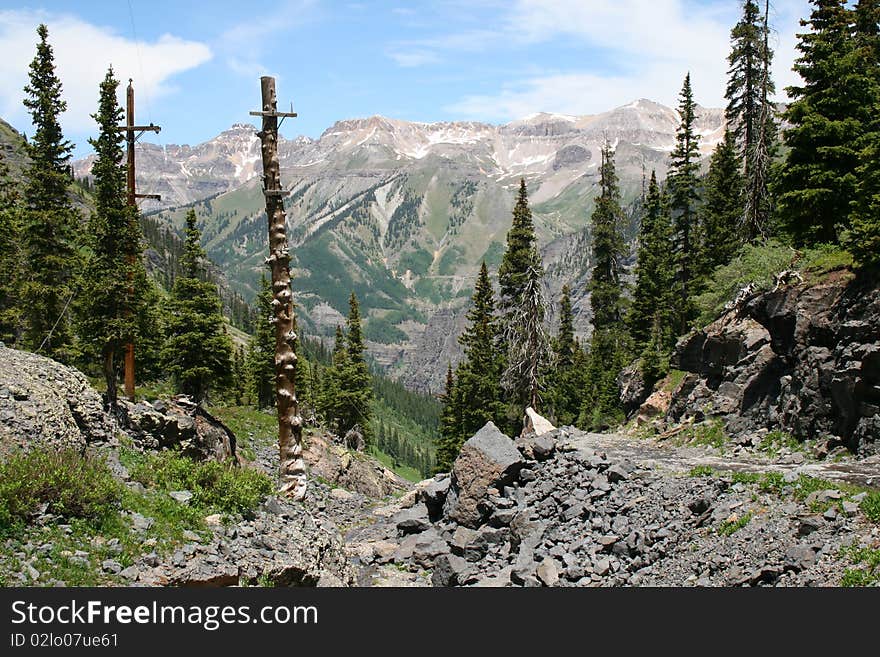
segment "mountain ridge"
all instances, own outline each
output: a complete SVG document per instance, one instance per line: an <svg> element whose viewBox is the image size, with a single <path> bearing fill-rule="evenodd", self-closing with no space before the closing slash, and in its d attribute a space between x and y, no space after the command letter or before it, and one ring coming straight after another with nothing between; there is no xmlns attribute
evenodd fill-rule
<svg viewBox="0 0 880 657"><path fill-rule="evenodd" d="M547 272L545 292L552 308L564 283L572 287L576 327L581 336L589 333L588 280L591 237L590 216L597 191L600 150L607 139L614 147L624 202L631 210L625 236L634 241L638 225L635 211L646 174L653 169L663 179L679 122L677 110L643 98L603 113L579 116L539 113L501 125L473 121L422 123L377 116L339 120L316 138L281 139L279 148L293 261L294 289L306 334L330 336L346 312L349 292L354 290L362 301L372 357L413 389L437 392L448 363L455 364L461 355L455 336L461 331L474 277L483 260L492 270L500 263L519 179L526 179L538 239ZM262 270L266 244L265 209L259 181L260 151L255 127L239 122L211 140L194 146L139 146L139 185L164 196L161 206L143 206L156 222L181 230L186 208L195 208L205 248L239 294L252 299ZM696 128L701 135L701 154L705 159L724 134L724 110L699 107ZM77 177L88 175L88 159L73 163Z"/></svg>

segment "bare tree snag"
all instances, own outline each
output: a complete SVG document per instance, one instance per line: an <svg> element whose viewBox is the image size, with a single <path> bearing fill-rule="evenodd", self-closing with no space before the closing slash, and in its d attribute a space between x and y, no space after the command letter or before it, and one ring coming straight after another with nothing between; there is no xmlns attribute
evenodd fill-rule
<svg viewBox="0 0 880 657"><path fill-rule="evenodd" d="M273 298L272 305L276 339L275 372L276 401L279 427L278 439L280 462L280 494L301 501L306 494L306 474L302 451L302 434L303 420L299 413L295 384L297 361L295 347L297 338L290 283L290 255L286 232L286 217L283 202L284 193L280 180L280 168L277 151L278 137L278 116L296 116L292 113L278 113L274 77L261 76L262 111L250 114L262 116L262 128L258 135L261 141L263 172L263 187L268 221L269 243L269 256L266 261L271 269Z"/></svg>

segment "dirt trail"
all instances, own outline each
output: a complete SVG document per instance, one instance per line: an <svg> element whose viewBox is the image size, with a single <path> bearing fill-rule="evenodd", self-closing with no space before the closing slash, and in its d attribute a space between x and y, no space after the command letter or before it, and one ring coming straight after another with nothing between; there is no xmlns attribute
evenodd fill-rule
<svg viewBox="0 0 880 657"><path fill-rule="evenodd" d="M625 459L652 469L659 469L677 473L686 473L698 466L707 466L721 471L794 473L827 480L845 482L880 489L880 456L839 462L815 461L805 458L799 462L785 462L770 460L759 455L735 454L724 454L706 447L680 446L648 439L639 439L620 434L576 433L560 441L560 449L603 452L613 459ZM787 460L800 460L796 456Z"/></svg>

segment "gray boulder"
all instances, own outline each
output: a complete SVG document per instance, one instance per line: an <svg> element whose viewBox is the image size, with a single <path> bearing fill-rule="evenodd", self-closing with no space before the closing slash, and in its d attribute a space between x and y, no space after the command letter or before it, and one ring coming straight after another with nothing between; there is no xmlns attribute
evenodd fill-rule
<svg viewBox="0 0 880 657"><path fill-rule="evenodd" d="M490 421L464 444L459 455L453 465L451 485L444 506L444 517L448 520L469 527L477 528L484 520L486 504L488 500L488 488L494 487L499 489L513 481L524 464L522 457L511 439L503 433Z"/></svg>
<svg viewBox="0 0 880 657"><path fill-rule="evenodd" d="M0 456L21 450L70 447L84 452L88 446L114 443L116 431L115 422L105 411L101 395L93 389L85 376L77 370L40 355L0 346Z"/></svg>
<svg viewBox="0 0 880 657"><path fill-rule="evenodd" d="M159 401L152 403L145 401L136 403L120 400L123 424L127 431L143 449L180 448L188 457L200 460L237 460L236 439L234 434L219 420L186 396L180 395L167 402Z"/></svg>

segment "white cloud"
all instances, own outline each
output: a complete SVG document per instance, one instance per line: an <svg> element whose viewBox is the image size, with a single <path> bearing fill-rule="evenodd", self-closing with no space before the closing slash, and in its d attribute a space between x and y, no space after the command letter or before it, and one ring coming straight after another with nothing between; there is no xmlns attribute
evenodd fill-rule
<svg viewBox="0 0 880 657"><path fill-rule="evenodd" d="M644 97L675 107L685 73L690 72L697 102L709 106L724 106L730 28L739 17L740 3L717 4L687 0L519 0L513 4L500 29L477 40L463 34L449 34L433 39L429 44L438 49L459 47L466 42L472 48L498 48L504 42L525 47L537 47L563 38L596 50L602 60L526 76L506 85L494 93L465 97L445 108L451 112L485 120L508 120L539 111L579 114L602 111ZM797 20L809 13L808 0L778 0L771 4L771 23L775 29L774 77L780 99L784 99L784 88L798 80L791 67L795 54Z"/></svg>
<svg viewBox="0 0 880 657"><path fill-rule="evenodd" d="M124 82L133 77L138 98L153 102L175 91L171 79L177 74L199 66L212 58L211 50L204 44L165 34L154 41L137 43L107 28L93 25L73 16L26 10L0 11L0 75L4 82L0 89L0 115L23 127L30 117L22 106L23 88L28 82L28 67L35 54L37 41L36 28L39 23L45 23L49 31L49 42L54 50L56 71L62 83L62 95L69 105L62 119L65 130L70 132L93 131L95 123L89 115L96 110L99 84L111 63L118 79ZM146 118L142 110L137 118Z"/></svg>
<svg viewBox="0 0 880 657"><path fill-rule="evenodd" d="M279 53L274 49L273 39L295 27L303 24L312 19L316 8L316 0L284 0L269 10L263 19L249 15L240 22L222 33L214 45L216 50L221 53L230 69L235 73L244 77L254 77L274 73L264 61L268 50L276 58ZM347 5L348 10L359 11L357 3ZM243 5L246 14L252 11L249 6Z"/></svg>
<svg viewBox="0 0 880 657"><path fill-rule="evenodd" d="M400 66L406 68L411 68L418 67L439 62L440 60L436 53L423 50L415 50L411 51L391 51L386 54Z"/></svg>

